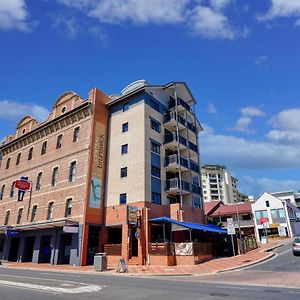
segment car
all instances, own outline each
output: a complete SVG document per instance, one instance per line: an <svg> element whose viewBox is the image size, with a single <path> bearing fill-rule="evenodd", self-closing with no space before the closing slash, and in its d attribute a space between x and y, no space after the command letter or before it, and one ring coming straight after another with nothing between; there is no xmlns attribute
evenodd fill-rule
<svg viewBox="0 0 300 300"><path fill-rule="evenodd" d="M294 256L299 255L300 255L300 237L295 237L293 241L292 249L293 251Z"/></svg>

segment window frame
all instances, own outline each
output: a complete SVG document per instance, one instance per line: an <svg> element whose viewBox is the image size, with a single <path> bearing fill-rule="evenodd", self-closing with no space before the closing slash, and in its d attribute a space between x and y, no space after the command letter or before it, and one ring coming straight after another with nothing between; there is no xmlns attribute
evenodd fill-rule
<svg viewBox="0 0 300 300"><path fill-rule="evenodd" d="M62 144L63 134L59 134L57 137L56 144L56 149L61 149L62 148Z"/></svg>
<svg viewBox="0 0 300 300"><path fill-rule="evenodd" d="M155 154L160 156L160 147L162 146L157 143L151 140L151 149L150 147L151 152ZM158 151L155 150L158 149Z"/></svg>
<svg viewBox="0 0 300 300"><path fill-rule="evenodd" d="M68 182L72 183L75 182L76 178L77 164L77 162L76 161L72 161L71 163L70 161L69 169L69 173Z"/></svg>
<svg viewBox="0 0 300 300"><path fill-rule="evenodd" d="M123 111L124 112L129 110L129 106L130 106L129 102L125 102L127 103L124 103L122 107Z"/></svg>
<svg viewBox="0 0 300 300"><path fill-rule="evenodd" d="M33 205L31 212L31 220L30 218L31 222L35 222L36 221L37 209L38 206L37 205Z"/></svg>
<svg viewBox="0 0 300 300"><path fill-rule="evenodd" d="M16 160L16 165L19 165L20 163L21 157L21 153L20 151L17 155Z"/></svg>
<svg viewBox="0 0 300 300"><path fill-rule="evenodd" d="M79 138L80 128L80 126L78 126L74 128L73 133L73 143L74 143L78 142Z"/></svg>
<svg viewBox="0 0 300 300"><path fill-rule="evenodd" d="M52 201L48 203L47 212L47 220L49 220L53 219L54 205L54 201Z"/></svg>
<svg viewBox="0 0 300 300"><path fill-rule="evenodd" d="M126 204L127 202L127 193L121 193L119 197L119 204L122 205ZM125 198L125 202L124 200Z"/></svg>
<svg viewBox="0 0 300 300"><path fill-rule="evenodd" d="M44 172L39 172L37 175L36 181L35 190L38 191L41 189L41 180L43 173Z"/></svg>
<svg viewBox="0 0 300 300"><path fill-rule="evenodd" d="M23 212L24 209L22 207L18 209L17 220L16 224L19 224L17 225L21 224Z"/></svg>
<svg viewBox="0 0 300 300"><path fill-rule="evenodd" d="M8 157L6 163L6 167L5 168L6 170L9 169L11 160L11 157Z"/></svg>
<svg viewBox="0 0 300 300"><path fill-rule="evenodd" d="M151 165L151 176L156 178L161 179L161 169L155 166Z"/></svg>
<svg viewBox="0 0 300 300"><path fill-rule="evenodd" d="M28 159L28 161L32 160L33 156L33 147L30 147L28 153L27 161Z"/></svg>
<svg viewBox="0 0 300 300"><path fill-rule="evenodd" d="M51 187L56 187L57 185L58 179L58 175L59 167L54 167L52 170L51 185Z"/></svg>
<svg viewBox="0 0 300 300"><path fill-rule="evenodd" d="M68 198L67 200L66 198L65 211L65 218L70 218L72 214L73 200L72 198Z"/></svg>
<svg viewBox="0 0 300 300"><path fill-rule="evenodd" d="M127 154L128 152L128 144L125 144L121 145L121 155Z"/></svg>
<svg viewBox="0 0 300 300"><path fill-rule="evenodd" d="M120 170L120 178L124 178L128 176L128 170L127 165L126 167L122 167Z"/></svg>
<svg viewBox="0 0 300 300"><path fill-rule="evenodd" d="M41 155L45 155L47 151L47 141L44 141L42 144L41 151Z"/></svg>
<svg viewBox="0 0 300 300"><path fill-rule="evenodd" d="M152 191L151 194L151 203L152 203L156 204L161 205L161 193L157 193Z"/></svg>
<svg viewBox="0 0 300 300"><path fill-rule="evenodd" d="M122 125L122 133L127 132L128 132L129 126L128 122L124 123Z"/></svg>

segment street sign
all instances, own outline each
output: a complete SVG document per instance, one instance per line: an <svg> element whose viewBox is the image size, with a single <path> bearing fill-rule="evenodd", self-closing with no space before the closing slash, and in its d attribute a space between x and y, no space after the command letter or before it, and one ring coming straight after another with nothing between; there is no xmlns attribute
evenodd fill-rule
<svg viewBox="0 0 300 300"><path fill-rule="evenodd" d="M68 233L77 233L79 232L79 228L78 227L70 226L64 226L63 228L63 232Z"/></svg>
<svg viewBox="0 0 300 300"><path fill-rule="evenodd" d="M228 235L232 235L236 234L235 225L233 219L234 218L228 218L227 221L227 233Z"/></svg>
<svg viewBox="0 0 300 300"><path fill-rule="evenodd" d="M19 190L26 191L30 190L30 186L31 186L30 182L25 180L16 180L15 183L15 187L19 189Z"/></svg>
<svg viewBox="0 0 300 300"><path fill-rule="evenodd" d="M139 239L140 235L140 230L137 229L135 233L135 238L138 239Z"/></svg>
<svg viewBox="0 0 300 300"><path fill-rule="evenodd" d="M138 208L135 206L127 206L127 223L130 224L135 225L137 224L138 214Z"/></svg>
<svg viewBox="0 0 300 300"><path fill-rule="evenodd" d="M21 235L19 234L21 233L17 230L13 230L9 229L5 231L5 235L8 236L13 237Z"/></svg>

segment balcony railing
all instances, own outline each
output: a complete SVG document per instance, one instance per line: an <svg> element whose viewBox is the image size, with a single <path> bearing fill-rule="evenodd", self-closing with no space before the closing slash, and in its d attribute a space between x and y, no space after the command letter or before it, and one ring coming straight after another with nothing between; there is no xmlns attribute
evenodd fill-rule
<svg viewBox="0 0 300 300"><path fill-rule="evenodd" d="M179 159L178 155L174 154L173 155L167 156L165 158L165 166L168 166L174 164L179 164ZM188 161L188 160L182 157L180 157L180 165L184 167L189 168Z"/></svg>
<svg viewBox="0 0 300 300"><path fill-rule="evenodd" d="M192 192L196 194L200 194L200 187L198 185L192 184Z"/></svg>
<svg viewBox="0 0 300 300"><path fill-rule="evenodd" d="M167 190L176 189L180 189L180 180L178 178L174 178L166 181L166 186ZM182 180L181 181L181 186L182 190L189 191L190 191L190 185L189 183Z"/></svg>
<svg viewBox="0 0 300 300"><path fill-rule="evenodd" d="M164 137L164 143L166 144L171 142L176 141L185 146L187 146L187 139L180 135L179 136L179 140L177 134L173 132L173 133L166 134Z"/></svg>
<svg viewBox="0 0 300 300"><path fill-rule="evenodd" d="M176 121L176 112L171 112L169 113L165 115L164 114L164 119L163 123L166 123L171 121L172 120ZM177 118L179 123L185 126L186 126L186 124L185 119L181 116L177 114Z"/></svg>
<svg viewBox="0 0 300 300"><path fill-rule="evenodd" d="M190 167L192 171L199 173L200 169L198 164L192 161L190 161Z"/></svg>
<svg viewBox="0 0 300 300"><path fill-rule="evenodd" d="M189 141L189 148L194 151L198 153L198 149L197 145Z"/></svg>
<svg viewBox="0 0 300 300"><path fill-rule="evenodd" d="M185 101L178 97L177 99L177 103L178 107L179 105L184 107L186 110L191 111L191 108ZM174 108L176 103L174 98L170 97L169 106L169 108Z"/></svg>

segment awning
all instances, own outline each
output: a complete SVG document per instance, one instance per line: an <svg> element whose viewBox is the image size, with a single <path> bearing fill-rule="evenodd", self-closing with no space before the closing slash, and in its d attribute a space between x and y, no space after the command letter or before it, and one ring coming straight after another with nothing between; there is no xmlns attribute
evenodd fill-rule
<svg viewBox="0 0 300 300"><path fill-rule="evenodd" d="M208 225L195 223L186 222L182 222L163 216L165 217L161 217L148 220L153 223L169 223L179 225L175 227L179 228L177 227L179 226L184 228L182 229L183 231L185 227L187 229L198 230L215 233L223 234L227 234L227 231L216 226L211 224Z"/></svg>

